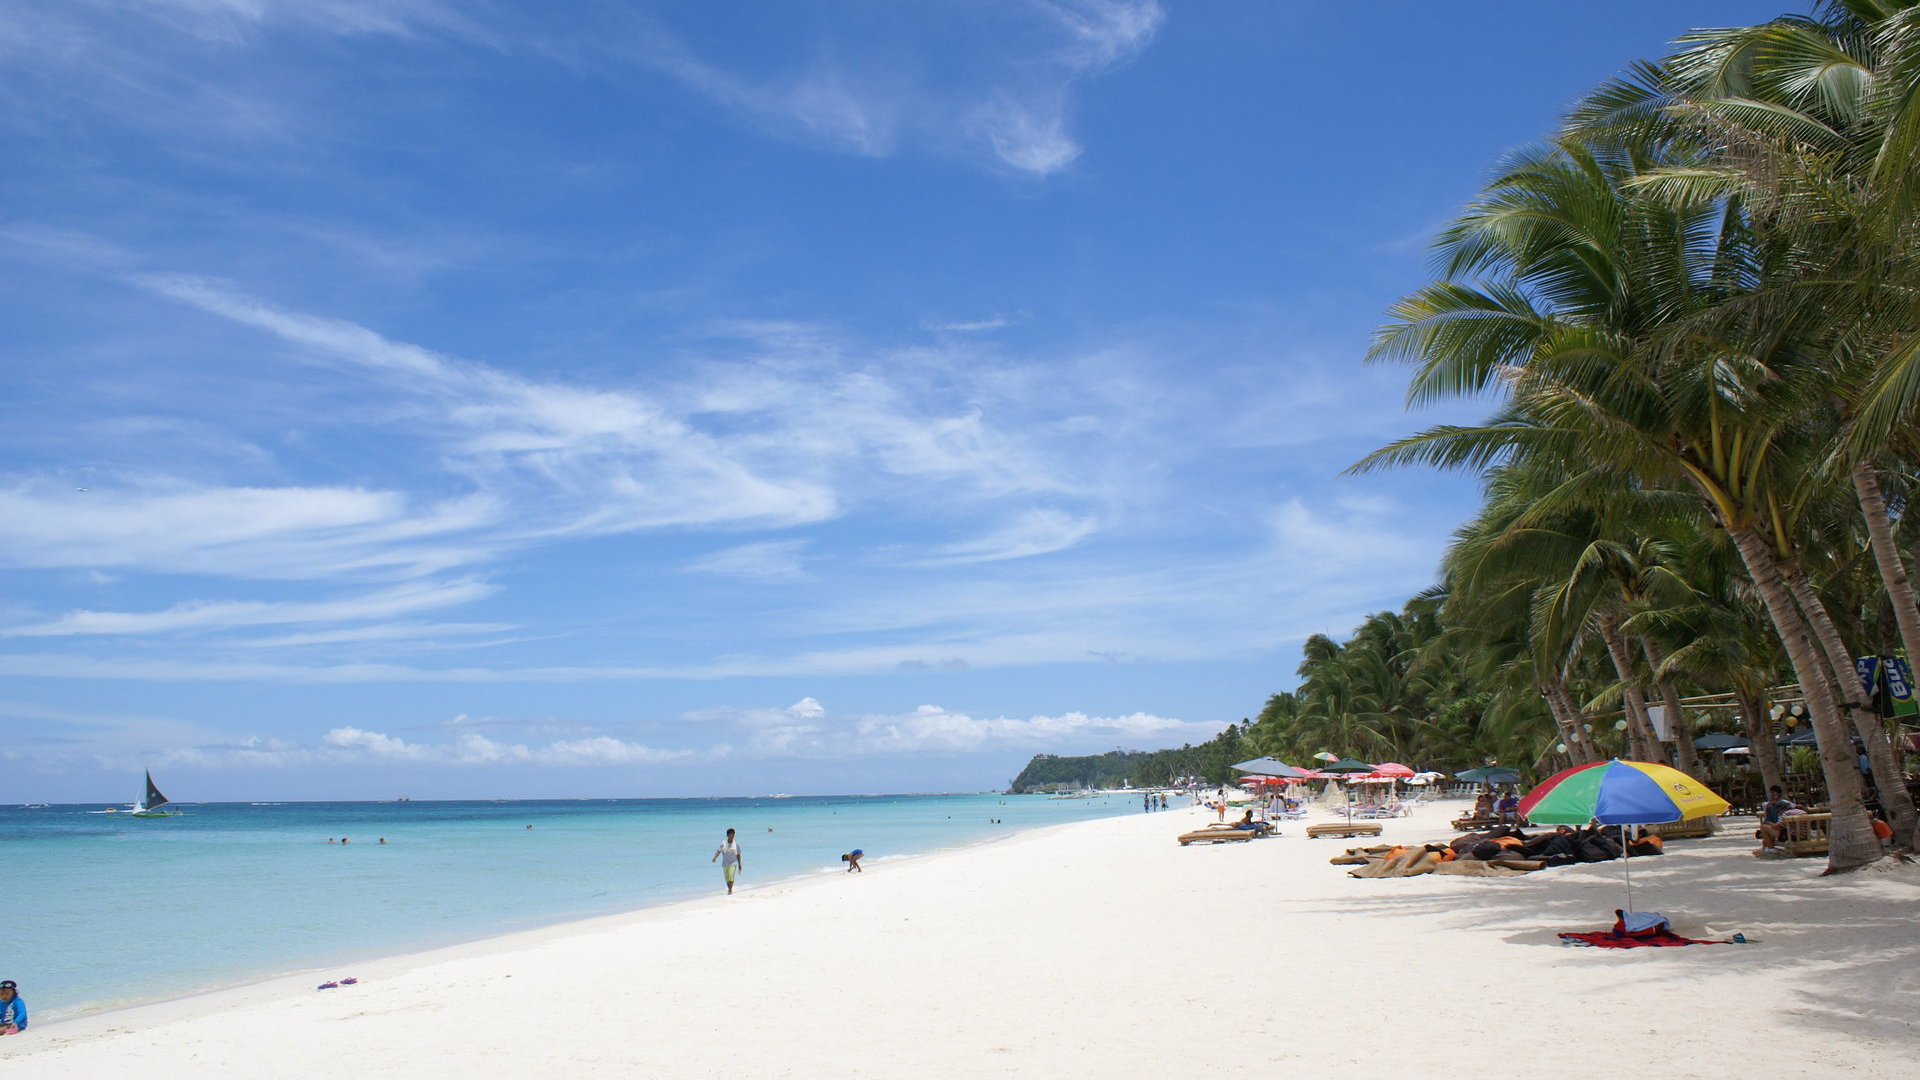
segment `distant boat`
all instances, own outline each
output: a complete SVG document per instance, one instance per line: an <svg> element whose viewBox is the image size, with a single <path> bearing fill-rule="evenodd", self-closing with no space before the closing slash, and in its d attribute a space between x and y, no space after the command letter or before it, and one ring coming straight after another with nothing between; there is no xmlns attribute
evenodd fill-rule
<svg viewBox="0 0 1920 1080"><path fill-rule="evenodd" d="M131 807L131 815L138 817L164 817L179 816L179 812L160 809L170 802L159 790L152 780L151 773L147 771L145 777L145 790L142 798Z"/></svg>

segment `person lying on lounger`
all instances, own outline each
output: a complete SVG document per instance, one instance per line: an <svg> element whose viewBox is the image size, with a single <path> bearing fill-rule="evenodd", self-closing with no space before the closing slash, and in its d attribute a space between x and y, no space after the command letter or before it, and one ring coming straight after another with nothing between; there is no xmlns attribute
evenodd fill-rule
<svg viewBox="0 0 1920 1080"><path fill-rule="evenodd" d="M1270 823L1262 821L1255 821L1252 810L1248 809L1240 820L1232 823L1232 828L1252 831L1260 835L1266 835L1274 830L1274 826Z"/></svg>

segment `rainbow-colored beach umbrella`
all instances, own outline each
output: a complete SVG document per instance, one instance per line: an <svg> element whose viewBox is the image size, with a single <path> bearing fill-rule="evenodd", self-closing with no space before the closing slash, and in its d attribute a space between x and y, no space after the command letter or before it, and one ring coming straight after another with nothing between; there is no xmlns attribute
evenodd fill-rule
<svg viewBox="0 0 1920 1080"><path fill-rule="evenodd" d="M1656 763L1616 759L1580 765L1559 772L1531 790L1519 803L1518 811L1522 819L1538 824L1586 825L1590 823L1625 826L1679 821L1721 814L1730 804L1699 782L1670 767ZM1621 828L1622 856L1626 887L1626 911L1633 911L1630 854L1626 849L1627 829Z"/></svg>
<svg viewBox="0 0 1920 1080"><path fill-rule="evenodd" d="M1602 825L1630 825L1680 821L1722 814L1730 804L1698 781L1670 767L1656 763L1615 759L1580 765L1559 772L1531 790L1519 803L1519 815L1535 824Z"/></svg>

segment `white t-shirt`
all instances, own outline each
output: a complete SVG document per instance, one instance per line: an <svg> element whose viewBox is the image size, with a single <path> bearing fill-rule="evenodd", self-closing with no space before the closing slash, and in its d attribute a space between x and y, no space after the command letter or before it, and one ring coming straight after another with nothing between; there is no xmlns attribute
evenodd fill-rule
<svg viewBox="0 0 1920 1080"><path fill-rule="evenodd" d="M723 842L715 852L720 858L721 866L731 866L740 864L740 851L737 842Z"/></svg>

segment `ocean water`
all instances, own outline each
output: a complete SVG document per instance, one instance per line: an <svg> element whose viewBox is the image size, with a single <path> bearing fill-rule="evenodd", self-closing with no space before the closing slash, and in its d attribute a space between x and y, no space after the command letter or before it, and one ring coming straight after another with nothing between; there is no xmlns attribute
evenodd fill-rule
<svg viewBox="0 0 1920 1080"><path fill-rule="evenodd" d="M869 871L884 872L887 859L980 842L1028 828L1141 811L1138 795L1059 800L1042 796L936 795L910 796L366 803L174 804L185 816L153 820L96 813L98 805L0 809L0 888L9 922L0 941L0 977L18 980L39 1021L321 966L343 976L352 961L719 893L725 890L711 856L729 826L740 831L744 891L796 876L843 871L839 854L862 847Z"/></svg>

